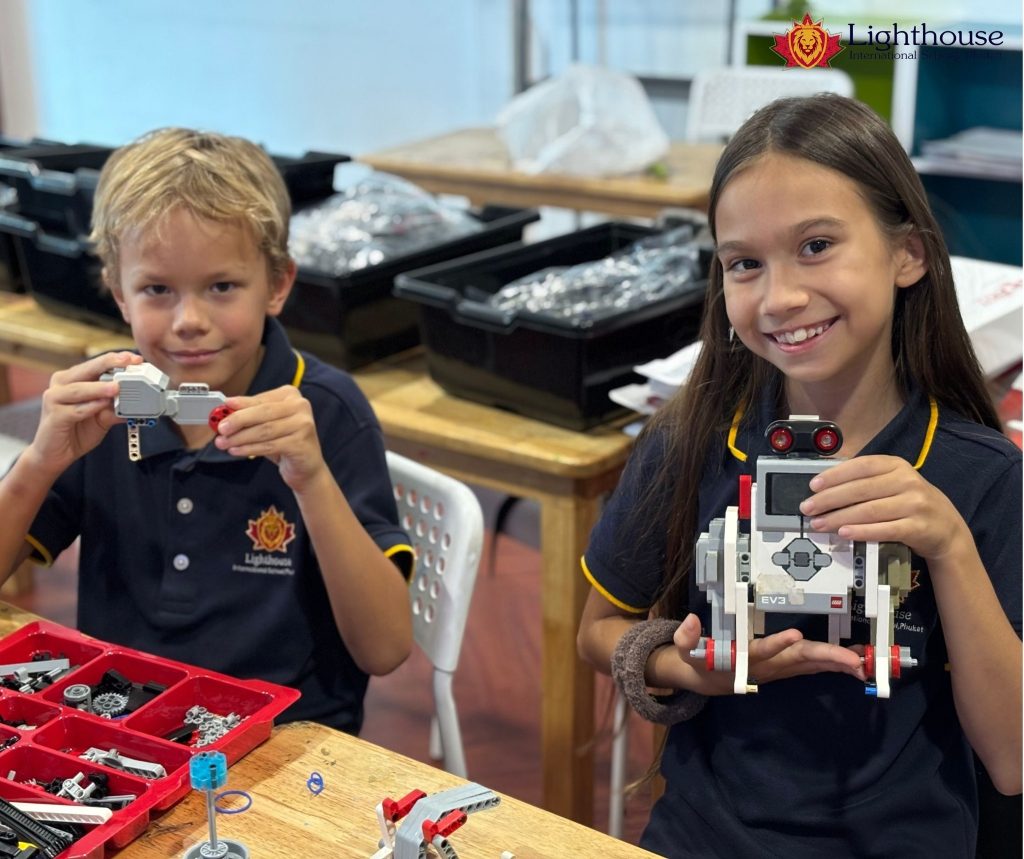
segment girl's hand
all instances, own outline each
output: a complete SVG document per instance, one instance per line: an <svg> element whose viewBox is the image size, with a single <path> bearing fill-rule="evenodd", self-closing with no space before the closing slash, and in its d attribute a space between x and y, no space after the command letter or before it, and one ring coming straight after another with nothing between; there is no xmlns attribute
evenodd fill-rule
<svg viewBox="0 0 1024 859"><path fill-rule="evenodd" d="M826 672L847 673L862 682L866 680L860 654L856 649L804 639L800 630L790 629L764 637L752 639L749 644L748 659L748 676L751 682L761 684L796 676ZM674 636L674 642L678 655L692 667L699 677L697 685L687 683L687 688L705 695L733 695L735 672L707 671L703 661L690 657L690 651L698 646L701 635L701 625L698 617L691 613L681 623Z"/></svg>
<svg viewBox="0 0 1024 859"><path fill-rule="evenodd" d="M810 487L815 493L801 504L800 511L810 519L811 529L821 532L834 532L843 538L856 541L901 542L927 560L938 560L948 554L960 541L972 539L967 525L947 497L927 481L904 459L891 456L873 455L854 458L826 470L811 480Z"/></svg>
<svg viewBox="0 0 1024 859"><path fill-rule="evenodd" d="M79 458L99 444L113 425L125 422L114 414L114 400L118 393L118 383L98 380L101 375L115 368L143 362L142 357L132 352L115 352L103 354L63 371L53 374L49 386L42 396L40 423L33 441L24 455L31 457L44 472L58 475Z"/></svg>
<svg viewBox="0 0 1024 859"><path fill-rule="evenodd" d="M294 386L287 385L250 397L231 397L225 403L233 411L219 422L215 439L216 447L238 457L265 456L278 466L282 477L293 491L300 492L310 485L316 477L328 472L321 450L310 404Z"/></svg>

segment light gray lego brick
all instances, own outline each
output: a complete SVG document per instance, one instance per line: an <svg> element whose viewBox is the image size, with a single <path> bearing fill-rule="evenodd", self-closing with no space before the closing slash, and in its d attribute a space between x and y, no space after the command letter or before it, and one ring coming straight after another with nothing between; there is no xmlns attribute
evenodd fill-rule
<svg viewBox="0 0 1024 859"><path fill-rule="evenodd" d="M115 411L118 416L126 418L143 418L158 417L164 413L164 392L151 386L145 379L125 378L120 381L119 391L115 403Z"/></svg>
<svg viewBox="0 0 1024 859"><path fill-rule="evenodd" d="M179 394L174 398L176 405L176 410L173 414L175 422L181 425L192 424L205 424L214 408L224 404L226 400L224 394L218 391L209 391L203 394Z"/></svg>

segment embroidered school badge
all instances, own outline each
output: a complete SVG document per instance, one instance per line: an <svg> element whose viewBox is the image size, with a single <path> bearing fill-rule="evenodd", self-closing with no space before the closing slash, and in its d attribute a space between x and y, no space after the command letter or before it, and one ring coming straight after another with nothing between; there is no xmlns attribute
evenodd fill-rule
<svg viewBox="0 0 1024 859"><path fill-rule="evenodd" d="M822 25L822 21L813 22L809 14L805 14L802 23L793 22L793 26L786 34L774 36L774 44L771 49L785 59L787 67L800 67L809 69L821 66L828 67L831 59L845 48L839 44L840 35L828 33Z"/></svg>
<svg viewBox="0 0 1024 859"><path fill-rule="evenodd" d="M288 522L274 505L263 511L257 519L248 521L247 536L252 540L254 551L278 552L286 552L287 546L295 537L295 529L294 524Z"/></svg>

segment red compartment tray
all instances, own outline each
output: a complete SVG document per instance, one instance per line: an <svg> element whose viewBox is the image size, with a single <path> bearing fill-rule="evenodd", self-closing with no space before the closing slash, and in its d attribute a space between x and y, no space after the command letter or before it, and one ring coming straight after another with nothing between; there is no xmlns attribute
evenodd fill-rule
<svg viewBox="0 0 1024 859"><path fill-rule="evenodd" d="M0 685L0 745L13 739L12 745L0 750L0 796L10 801L66 803L25 780L46 781L71 778L80 772L99 772L107 775L110 795L134 793L137 799L115 811L106 823L85 828L85 834L59 855L59 859L103 859L108 848L121 848L145 830L152 814L172 806L190 791L189 761L196 752L215 750L225 754L229 766L270 736L274 718L299 698L299 691L260 680L243 680L102 641L49 621L37 621L0 640L0 666L31 662L36 654L49 653L52 658L68 658L73 669L39 691L23 693ZM64 688L80 682L94 687L110 668L137 684L156 683L166 688L125 716L109 719L64 705ZM200 748L166 739L165 735L182 726L185 713L195 705L221 716L234 713L243 719L220 738ZM120 755L160 764L167 775L150 779L78 757L89 747L117 750Z"/></svg>

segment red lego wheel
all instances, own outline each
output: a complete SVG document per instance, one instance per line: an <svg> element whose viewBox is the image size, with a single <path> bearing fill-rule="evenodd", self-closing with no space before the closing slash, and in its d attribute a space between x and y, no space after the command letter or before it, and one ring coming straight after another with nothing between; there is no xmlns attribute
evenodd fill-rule
<svg viewBox="0 0 1024 859"><path fill-rule="evenodd" d="M225 405L221 405L214 408L211 412L208 418L208 424L213 431L217 432L220 421L229 415L233 410Z"/></svg>

